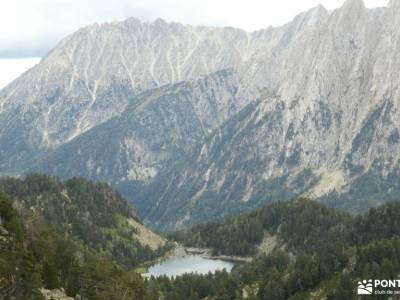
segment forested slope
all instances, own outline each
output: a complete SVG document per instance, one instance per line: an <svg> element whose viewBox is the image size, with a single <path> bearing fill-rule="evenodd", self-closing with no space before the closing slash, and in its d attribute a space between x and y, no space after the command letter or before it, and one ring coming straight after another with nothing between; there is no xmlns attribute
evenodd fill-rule
<svg viewBox="0 0 400 300"><path fill-rule="evenodd" d="M156 241L144 241L141 237L144 229L136 212L131 205L108 185L103 183L96 183L79 178L73 178L67 181L63 182L56 178L38 174L32 174L23 179L7 178L0 180L0 191L7 195L13 200L21 215L27 220L41 220L50 225L58 235L72 239L83 248L94 254L103 254L127 266L135 266L141 262L153 259L161 253L166 240L155 234L151 236Z"/></svg>
<svg viewBox="0 0 400 300"><path fill-rule="evenodd" d="M0 299L43 299L40 289L65 289L66 294L73 297L79 294L83 299L178 300L192 300L205 299L209 300L268 299L357 299L356 291L357 281L368 278L388 279L397 278L400 265L400 230L399 223L400 203L390 203L374 209L363 215L352 216L309 200L300 200L290 203L278 203L267 206L249 214L229 219L223 222L200 225L189 230L171 235L187 245L213 248L215 252L226 254L251 255L254 259L248 263L238 264L230 274L224 271L206 275L189 274L175 278L162 277L146 280L120 263L126 260L119 257L120 262L112 262L112 252L97 252L90 246L90 242L66 231L60 235L62 227L52 226L43 212L49 210L35 203L41 213L16 198L25 194L20 188L13 199L3 193L0 198ZM12 186L10 182L25 183L32 192L34 186L42 192L52 190L43 182L61 183L55 179L35 175L24 180L8 180L8 187ZM267 251L262 251L258 246L264 242L266 237L274 237L276 243ZM77 199L71 191L71 199ZM380 299L372 294L371 299ZM90 187L94 184L86 182Z"/></svg>
<svg viewBox="0 0 400 300"><path fill-rule="evenodd" d="M252 213L229 219L222 222L214 222L196 226L188 230L169 235L187 245L212 248L216 254L250 255L254 257L252 262L239 265L221 283L231 280L232 287L229 292L232 296L225 299L241 299L245 293L251 299L357 299L356 289L357 281L370 278L385 279L397 279L400 266L400 228L399 224L400 202L389 203L373 209L362 215L353 216L306 199L293 202L282 202L266 206ZM213 295L218 295L212 276L200 279L195 276L187 280L199 295L201 299L210 294L204 286L207 286ZM273 237L274 241L269 250L264 252L260 245L265 241L265 237ZM386 299L379 295L372 295L370 299Z"/></svg>
<svg viewBox="0 0 400 300"><path fill-rule="evenodd" d="M212 248L220 254L249 256L258 253L260 244L265 238L273 237L279 241L277 245L295 253L304 253L329 252L334 248L365 244L378 239L386 239L394 237L400 237L400 219L396 216L400 215L400 202L392 202L370 210L365 214L354 216L308 199L301 199L293 202L281 202L268 205L251 213L227 219L221 222L212 222L195 226L187 230L180 231L170 234L171 237L189 246Z"/></svg>
<svg viewBox="0 0 400 300"><path fill-rule="evenodd" d="M40 291L42 288L51 289L65 289L65 293L70 296L80 295L84 299L122 299L124 294L130 299L144 299L145 291L144 282L140 275L126 269L106 256L95 255L88 251L83 250L81 244L76 242L66 235L62 236L44 221L31 215L22 217L13 207L12 202L8 196L0 193L0 299L15 299L20 300L45 299Z"/></svg>

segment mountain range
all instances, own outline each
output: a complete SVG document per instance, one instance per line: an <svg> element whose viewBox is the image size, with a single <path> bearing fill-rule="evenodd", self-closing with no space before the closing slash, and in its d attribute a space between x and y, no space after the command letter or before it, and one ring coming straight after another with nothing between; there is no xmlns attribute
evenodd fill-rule
<svg viewBox="0 0 400 300"><path fill-rule="evenodd" d="M399 132L400 10L400 0L391 0L387 7L368 9L361 0L347 0L342 7L329 12L321 5L299 15L290 23L253 32L227 27L203 27L169 23L159 19L149 24L132 18L125 21L92 25L81 29L64 39L37 65L0 91L0 174L17 175L38 171L67 178L79 175L92 179L107 181L134 202L140 213L151 226L165 230L174 229L256 208L268 202L307 197L354 212L362 212L373 206L396 198L400 191L399 177Z"/></svg>

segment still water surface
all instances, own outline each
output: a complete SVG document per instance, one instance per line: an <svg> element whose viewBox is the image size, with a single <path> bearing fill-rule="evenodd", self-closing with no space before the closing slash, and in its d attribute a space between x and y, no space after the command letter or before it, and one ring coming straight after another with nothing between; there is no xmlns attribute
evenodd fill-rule
<svg viewBox="0 0 400 300"><path fill-rule="evenodd" d="M149 268L149 272L144 275L147 277L153 276L156 277L165 275L169 277L181 275L187 273L207 274L209 272L213 273L218 270L226 269L227 272L230 272L234 265L234 263L217 259L212 259L204 258L200 256L196 255L187 255L185 256L177 256L171 257Z"/></svg>

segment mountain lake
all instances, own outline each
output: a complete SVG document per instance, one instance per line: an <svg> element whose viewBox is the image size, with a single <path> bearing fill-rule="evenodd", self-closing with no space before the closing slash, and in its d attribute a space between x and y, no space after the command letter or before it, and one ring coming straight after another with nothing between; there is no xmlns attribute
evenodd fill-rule
<svg viewBox="0 0 400 300"><path fill-rule="evenodd" d="M149 268L147 273L143 274L145 277L149 277L153 276L155 277L164 276L173 277L189 273L206 274L210 272L214 273L217 271L221 271L224 269L228 272L230 272L235 264L234 262L228 261L226 260L203 257L202 255L192 254L188 254L180 252L174 254L166 259L155 264Z"/></svg>

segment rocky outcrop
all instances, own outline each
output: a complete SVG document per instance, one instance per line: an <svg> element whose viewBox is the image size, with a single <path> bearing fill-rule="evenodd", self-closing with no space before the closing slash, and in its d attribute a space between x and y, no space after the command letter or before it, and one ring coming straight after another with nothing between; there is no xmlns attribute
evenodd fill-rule
<svg viewBox="0 0 400 300"><path fill-rule="evenodd" d="M74 298L73 297L70 297L66 295L64 290L63 288L59 289L55 289L51 290L43 288L39 290L43 296L45 300L74 300ZM79 298L75 298L76 299L78 299Z"/></svg>

